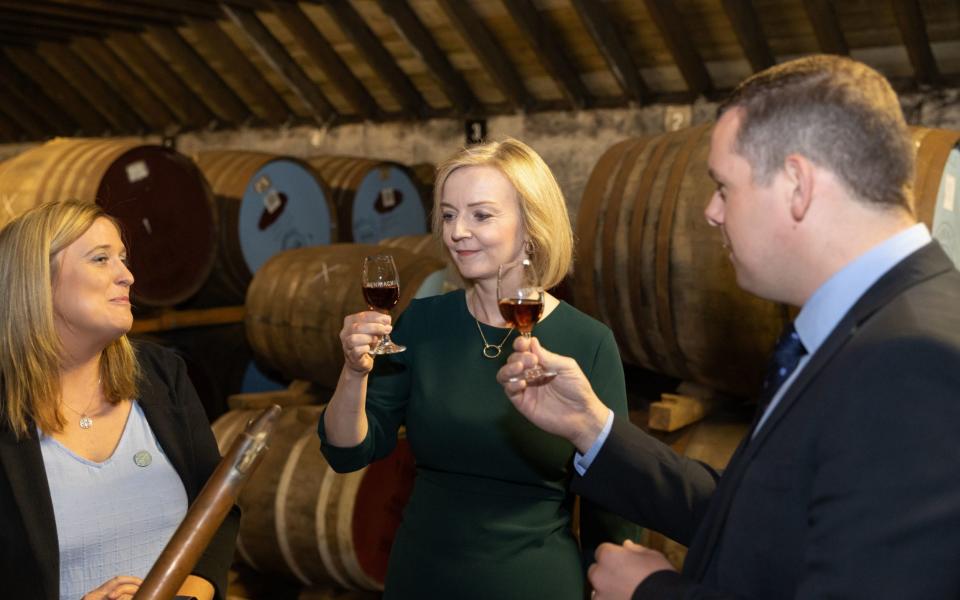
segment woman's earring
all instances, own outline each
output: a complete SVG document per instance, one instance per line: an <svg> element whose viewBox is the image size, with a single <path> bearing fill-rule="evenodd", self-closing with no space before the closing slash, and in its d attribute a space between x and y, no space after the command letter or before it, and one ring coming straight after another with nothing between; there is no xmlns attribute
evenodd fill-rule
<svg viewBox="0 0 960 600"><path fill-rule="evenodd" d="M528 255L533 255L535 251L534 243L530 240L525 240L523 246L524 253Z"/></svg>

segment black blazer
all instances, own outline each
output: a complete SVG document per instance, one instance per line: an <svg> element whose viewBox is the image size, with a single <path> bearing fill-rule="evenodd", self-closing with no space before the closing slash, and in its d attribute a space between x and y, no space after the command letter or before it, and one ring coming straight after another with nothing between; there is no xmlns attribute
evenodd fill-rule
<svg viewBox="0 0 960 600"><path fill-rule="evenodd" d="M0 431L0 583L2 597L57 600L59 595L59 552L54 513L38 438L34 432L30 438L17 441L10 430L5 428ZM150 343L137 343L137 353L144 374L139 401L151 428L164 452L183 481L188 499L191 504L219 462L219 452L201 403L188 377L183 361L170 351ZM228 516L192 572L212 582L220 599L226 598L226 575L232 560L240 512L235 508Z"/></svg>
<svg viewBox="0 0 960 600"><path fill-rule="evenodd" d="M638 587L632 598L807 598L932 599L960 597L960 305L960 275L936 242L917 250L875 283L845 316L813 356L754 439L742 442L722 476L703 464L674 454L667 446L619 420L585 477L574 480L573 489L610 509L690 546L682 574L657 572Z"/></svg>

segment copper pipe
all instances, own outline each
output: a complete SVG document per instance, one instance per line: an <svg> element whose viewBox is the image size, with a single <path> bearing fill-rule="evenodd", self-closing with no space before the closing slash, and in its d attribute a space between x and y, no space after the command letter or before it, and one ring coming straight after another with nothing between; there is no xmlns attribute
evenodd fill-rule
<svg viewBox="0 0 960 600"><path fill-rule="evenodd" d="M235 440L187 512L184 519L154 564L135 596L135 600L171 600L193 568L236 501L242 487L258 465L268 447L268 440L281 411L279 406L273 405L249 423L247 427Z"/></svg>

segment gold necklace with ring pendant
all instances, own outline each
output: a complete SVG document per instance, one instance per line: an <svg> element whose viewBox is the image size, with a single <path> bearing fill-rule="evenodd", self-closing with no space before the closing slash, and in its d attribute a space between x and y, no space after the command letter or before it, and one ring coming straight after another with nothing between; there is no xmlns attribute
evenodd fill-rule
<svg viewBox="0 0 960 600"><path fill-rule="evenodd" d="M506 335L500 343L499 345L490 344L486 339L484 335L478 319L475 316L475 322L483 343L482 353L485 358L494 359L500 356L502 352L502 348L513 331L515 326L511 326Z"/></svg>
<svg viewBox="0 0 960 600"><path fill-rule="evenodd" d="M486 339L482 331L479 320L475 319L477 327L484 345L482 352L484 357L490 359L494 359L500 356L502 351L502 348L513 331L515 327L511 326L508 332L499 345L490 344Z"/></svg>

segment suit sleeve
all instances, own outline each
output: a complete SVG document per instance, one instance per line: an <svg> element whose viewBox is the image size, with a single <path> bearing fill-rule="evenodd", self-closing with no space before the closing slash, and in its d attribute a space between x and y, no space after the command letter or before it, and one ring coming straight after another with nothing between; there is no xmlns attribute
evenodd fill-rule
<svg viewBox="0 0 960 600"><path fill-rule="evenodd" d="M698 524L704 514L719 477L718 473L705 464L680 456L667 446L630 423L626 409L624 377L621 363L614 345L612 356L604 359L616 373L602 373L590 378L594 392L616 413L613 426L607 439L584 476L574 475L572 490L591 501L635 523L662 533L681 543L689 545ZM610 333L610 345L615 343Z"/></svg>
<svg viewBox="0 0 960 600"><path fill-rule="evenodd" d="M580 537L582 561L585 568L594 562L594 556L597 546L605 542L622 543L625 539L638 540L641 530L639 526L620 516L605 510L589 499L582 497L580 507ZM605 403L618 417L627 418L628 412L625 383L622 363L612 333L607 329L589 369L591 385Z"/></svg>
<svg viewBox="0 0 960 600"><path fill-rule="evenodd" d="M186 415L190 438L192 442L195 480L192 484L195 496L201 490L219 463L221 457L207 417L195 389L189 379L185 365L181 357L175 357L176 362L175 391L177 401L182 405ZM224 600L227 596L227 573L232 562L240 518L239 508L235 505L228 514L194 567L192 574L206 579L215 587L215 599Z"/></svg>

